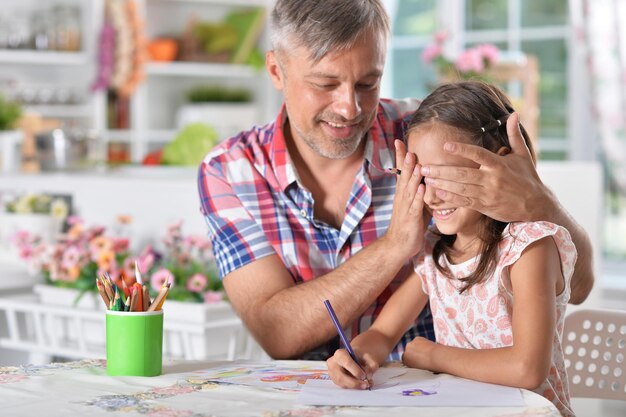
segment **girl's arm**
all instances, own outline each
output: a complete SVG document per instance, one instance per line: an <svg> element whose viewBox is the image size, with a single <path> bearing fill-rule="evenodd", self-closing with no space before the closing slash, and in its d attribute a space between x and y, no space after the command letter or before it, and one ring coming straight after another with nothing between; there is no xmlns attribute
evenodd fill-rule
<svg viewBox="0 0 626 417"><path fill-rule="evenodd" d="M370 328L353 339L351 344L364 369L365 374L351 358L345 349L338 349L333 356L327 360L329 374L334 383L345 388L357 388L364 389L368 388L367 380L371 381L372 375L386 360L391 351L418 316L426 304L428 298L422 289L421 278L413 271L390 298Z"/></svg>
<svg viewBox="0 0 626 417"><path fill-rule="evenodd" d="M403 362L408 366L442 372L480 381L531 389L538 387L546 378L550 369L556 318L556 295L564 289L564 283L558 251L554 240L549 237L535 242L527 247L517 262L510 267L511 280L514 297L513 315L512 319L513 345L509 347L490 349L470 349L451 347L437 344L422 338L417 338L408 345L403 357Z"/></svg>

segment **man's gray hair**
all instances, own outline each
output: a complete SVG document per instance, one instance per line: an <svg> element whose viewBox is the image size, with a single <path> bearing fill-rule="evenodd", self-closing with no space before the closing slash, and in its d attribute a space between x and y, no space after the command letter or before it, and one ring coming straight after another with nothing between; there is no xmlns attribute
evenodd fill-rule
<svg viewBox="0 0 626 417"><path fill-rule="evenodd" d="M274 50L287 51L295 47L304 47L308 49L314 62L321 60L326 54L332 51L344 50L351 47L362 34L369 30L383 34L387 36L390 30L389 18L380 0L277 0L271 15L271 43Z"/></svg>

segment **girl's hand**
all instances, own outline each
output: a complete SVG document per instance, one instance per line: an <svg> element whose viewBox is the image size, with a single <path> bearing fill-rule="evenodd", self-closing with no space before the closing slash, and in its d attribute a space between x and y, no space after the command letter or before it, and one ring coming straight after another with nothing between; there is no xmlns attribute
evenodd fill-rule
<svg viewBox="0 0 626 417"><path fill-rule="evenodd" d="M437 346L437 344L425 338L417 336L406 345L405 351L402 357L402 361L407 367L434 371L431 358L433 353Z"/></svg>
<svg viewBox="0 0 626 417"><path fill-rule="evenodd" d="M367 389L371 387L373 375L379 367L378 363L367 353L360 357L361 364L365 372L353 361L346 349L338 349L333 356L328 359L327 363L330 379L337 385L343 388L356 389Z"/></svg>
<svg viewBox="0 0 626 417"><path fill-rule="evenodd" d="M415 256L423 247L425 230L429 221L424 212L424 198L425 186L421 184L422 176L420 172L421 168L414 153L406 153L406 147L402 141L395 140L397 168L402 171L397 180L392 216L389 227L385 235L395 246L397 251L404 251L405 259Z"/></svg>

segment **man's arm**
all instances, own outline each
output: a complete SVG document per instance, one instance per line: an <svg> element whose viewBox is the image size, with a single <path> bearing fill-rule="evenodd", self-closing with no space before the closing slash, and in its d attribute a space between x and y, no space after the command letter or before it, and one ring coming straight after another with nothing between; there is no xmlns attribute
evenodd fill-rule
<svg viewBox="0 0 626 417"><path fill-rule="evenodd" d="M514 113L507 120L507 131L512 150L509 154L501 156L478 146L454 142L445 144L444 149L448 152L471 160L479 164L480 168L450 167L423 167L422 172L426 177L426 182L438 188L437 196L453 205L477 210L490 217L503 221L548 221L565 227L569 232L578 252L578 257L571 283L571 303L580 304L588 297L594 282L592 245L587 233L564 208L549 188L543 184L537 173L528 149L520 132L518 114Z"/></svg>
<svg viewBox="0 0 626 417"><path fill-rule="evenodd" d="M323 303L326 299L331 300L342 326L352 322L368 307L389 284L407 260L393 255L395 243L381 239L366 247L334 271L303 284L295 285L291 276L277 255L262 258L232 272L224 278L224 287L233 306L257 341L271 357L278 359L296 358L327 341L337 334Z"/></svg>
<svg viewBox="0 0 626 417"><path fill-rule="evenodd" d="M353 321L369 307L411 257L421 250L426 223L423 217L423 199L424 187L420 185L421 176L413 153L405 161L403 144L397 143L397 153L403 174L398 179L391 223L385 235L362 250L332 272L305 283L295 285L292 278L279 258L275 255L264 257L231 272L224 279L224 286L232 304L248 328L268 354L275 358L290 358L297 357L329 340L336 332L322 301L330 299L343 326Z"/></svg>

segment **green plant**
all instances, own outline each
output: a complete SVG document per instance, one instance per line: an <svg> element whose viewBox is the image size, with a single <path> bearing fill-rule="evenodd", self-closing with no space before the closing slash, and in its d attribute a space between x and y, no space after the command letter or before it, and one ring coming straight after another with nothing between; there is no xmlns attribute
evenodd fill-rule
<svg viewBox="0 0 626 417"><path fill-rule="evenodd" d="M251 94L249 90L241 88L237 89L231 89L219 86L206 85L204 86L199 86L192 89L187 92L187 100L192 103L215 102L247 102L251 101Z"/></svg>
<svg viewBox="0 0 626 417"><path fill-rule="evenodd" d="M21 106L17 103L7 100L4 96L0 95L0 131L6 130L10 130L14 128L17 121L21 116L22 112Z"/></svg>
<svg viewBox="0 0 626 417"><path fill-rule="evenodd" d="M63 219L68 216L70 209L68 201L70 197L66 196L55 196L44 194L25 193L6 200L4 204L4 209L7 213L28 214L34 213L37 214L49 214L55 217Z"/></svg>

